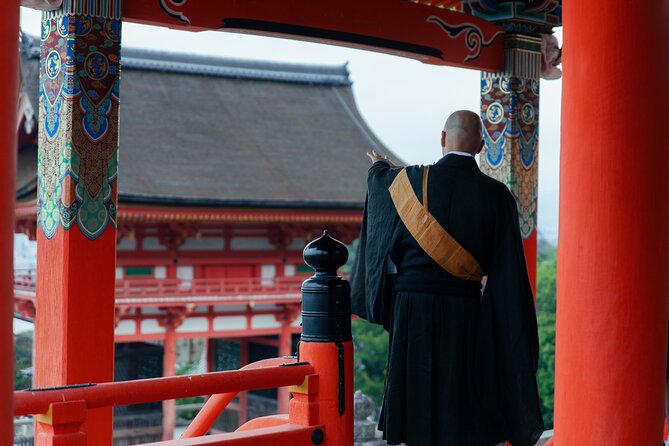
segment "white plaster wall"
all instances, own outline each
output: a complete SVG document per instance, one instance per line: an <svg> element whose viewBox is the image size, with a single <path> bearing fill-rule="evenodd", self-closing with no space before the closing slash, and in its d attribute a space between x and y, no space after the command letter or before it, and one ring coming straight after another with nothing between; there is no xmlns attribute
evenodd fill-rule
<svg viewBox="0 0 669 446"><path fill-rule="evenodd" d="M292 264L286 264L284 267L284 276L287 277L294 277L296 273L296 266Z"/></svg>
<svg viewBox="0 0 669 446"><path fill-rule="evenodd" d="M230 245L232 250L274 250L276 247L270 244L268 239L264 237L235 237L231 239L231 243Z"/></svg>
<svg viewBox="0 0 669 446"><path fill-rule="evenodd" d="M189 332L208 332L208 319L205 317L189 317L184 320L181 326L178 327L176 331L180 333Z"/></svg>
<svg viewBox="0 0 669 446"><path fill-rule="evenodd" d="M261 281L262 285L271 286L274 282L274 278L276 275L276 265L272 264L261 265Z"/></svg>
<svg viewBox="0 0 669 446"><path fill-rule="evenodd" d="M244 330L247 328L246 317L244 316L222 316L214 318L213 325L214 330L219 331L240 330Z"/></svg>
<svg viewBox="0 0 669 446"><path fill-rule="evenodd" d="M121 320L115 330L115 335L134 335L136 332L136 325L134 320Z"/></svg>
<svg viewBox="0 0 669 446"><path fill-rule="evenodd" d="M298 237L296 237L287 248L289 250L303 250L306 244L304 238Z"/></svg>
<svg viewBox="0 0 669 446"><path fill-rule="evenodd" d="M190 237L177 249L182 250L201 250L205 251L218 250L224 250L224 238L220 237L205 237L198 239Z"/></svg>
<svg viewBox="0 0 669 446"><path fill-rule="evenodd" d="M154 267L154 278L157 279L166 279L167 274L167 270L165 266L160 265Z"/></svg>
<svg viewBox="0 0 669 446"><path fill-rule="evenodd" d="M147 237L143 239L142 244L144 250L147 251L164 251L168 249L164 246L160 244L158 237Z"/></svg>
<svg viewBox="0 0 669 446"><path fill-rule="evenodd" d="M157 319L146 319L141 322L141 334L156 334L165 332L165 327L160 326Z"/></svg>
<svg viewBox="0 0 669 446"><path fill-rule="evenodd" d="M137 247L137 240L135 239L131 239L127 237L123 237L117 246L117 251L135 251Z"/></svg>
<svg viewBox="0 0 669 446"><path fill-rule="evenodd" d="M274 315L258 315L252 317L251 324L252 329L258 329L277 328L281 326L281 322L277 321Z"/></svg>

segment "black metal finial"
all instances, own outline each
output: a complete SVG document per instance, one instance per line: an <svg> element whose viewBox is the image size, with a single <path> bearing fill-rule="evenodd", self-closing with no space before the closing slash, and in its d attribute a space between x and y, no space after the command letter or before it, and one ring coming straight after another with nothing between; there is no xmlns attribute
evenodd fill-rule
<svg viewBox="0 0 669 446"><path fill-rule="evenodd" d="M350 286L348 282L337 275L337 269L344 265L348 258L348 251L346 246L329 235L325 230L322 236L308 244L304 249L304 261L316 271L315 275L305 281L302 286L302 341L311 342L342 342L351 340L351 329Z"/></svg>
<svg viewBox="0 0 669 446"><path fill-rule="evenodd" d="M303 255L306 264L313 268L318 273L327 273L336 274L337 269L344 265L348 259L348 249L343 243L331 237L325 229L322 236L312 241L304 248Z"/></svg>

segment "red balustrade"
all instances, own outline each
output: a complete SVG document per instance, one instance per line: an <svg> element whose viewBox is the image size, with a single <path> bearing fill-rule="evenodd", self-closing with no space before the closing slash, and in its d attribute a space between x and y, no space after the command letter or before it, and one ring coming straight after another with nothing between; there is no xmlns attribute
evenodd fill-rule
<svg viewBox="0 0 669 446"><path fill-rule="evenodd" d="M205 374L110 383L77 385L48 389L37 389L14 392L14 416L35 415L37 423L45 427L44 432L39 434L35 441L42 446L89 446L89 440L81 427L86 420L88 411L92 409L220 393L227 393L301 384L316 371L310 363L298 363L293 359L277 358L259 363L254 369L219 372ZM278 416L276 422L254 429L235 433L158 443L162 445L261 445L271 441L276 445L311 445L314 432L318 431L316 435L322 435L322 425L291 424L287 417Z"/></svg>
<svg viewBox="0 0 669 446"><path fill-rule="evenodd" d="M301 384L307 376L315 371L309 363L298 363L290 359L283 359L280 364L272 363L268 366L254 369L217 372L202 374L97 384L86 384L48 389L34 389L14 392L14 416L46 414L54 403L85 402L86 409L145 403L149 402L214 394L263 389Z"/></svg>
<svg viewBox="0 0 669 446"><path fill-rule="evenodd" d="M274 303L300 301L300 288L303 278L289 277L277 277L273 278L237 278L215 279L131 279L117 280L115 288L116 305L131 305L135 306L176 303L199 303L208 304L230 301L245 301L252 297L255 300L270 301ZM14 277L14 291L23 298L29 298L34 295L36 283L36 274L34 270L16 270Z"/></svg>

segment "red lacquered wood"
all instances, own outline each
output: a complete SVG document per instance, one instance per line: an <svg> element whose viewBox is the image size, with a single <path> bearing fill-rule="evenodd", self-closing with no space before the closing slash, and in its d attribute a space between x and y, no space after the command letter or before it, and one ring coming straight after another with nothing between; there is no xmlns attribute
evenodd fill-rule
<svg viewBox="0 0 669 446"><path fill-rule="evenodd" d="M664 86L669 75L669 58L665 57L669 46L669 4L664 0L647 0L641 6L621 1L564 1L563 92L559 239L558 250L555 405L555 446L592 445L661 445L663 431L665 374L667 363L669 272L669 156L664 125L669 101L669 91Z"/></svg>
<svg viewBox="0 0 669 446"><path fill-rule="evenodd" d="M269 445L274 446L313 446L312 439L312 432L318 429L323 429L323 426L299 426L286 424L286 425L277 426L231 433L194 438L174 440L165 442L146 444L143 446L265 446ZM334 443L323 443L324 445ZM332 435L337 435L334 431Z"/></svg>
<svg viewBox="0 0 669 446"><path fill-rule="evenodd" d="M327 444L331 446L350 446L353 442L353 346L351 341L342 343L344 362L344 412L339 414L339 373L338 348L337 343L301 342L299 346L300 354L300 360L305 360L312 364L317 376L308 376L306 388L301 392L293 391L294 396L290 403L290 420L291 424L312 425L317 423L327 426L328 439Z"/></svg>
<svg viewBox="0 0 669 446"><path fill-rule="evenodd" d="M530 236L530 237L524 240L523 241L524 250L528 274L532 288L533 294L536 300L537 260L537 232L535 229Z"/></svg>
<svg viewBox="0 0 669 446"><path fill-rule="evenodd" d="M213 29L292 38L330 44L348 46L417 59L426 63L457 66L488 71L501 71L503 67L503 29L498 25L470 15L402 0L323 0L316 2L309 0L286 0L282 1L248 0L236 2L179 2L169 0L162 2L127 2L124 6L124 20L182 29L198 30ZM450 33L439 25L438 20L450 29Z"/></svg>
<svg viewBox="0 0 669 446"><path fill-rule="evenodd" d="M286 412L286 414L282 414L262 417L255 418L245 423L236 430L236 432L248 431L249 430L285 425L289 423L289 416Z"/></svg>
<svg viewBox="0 0 669 446"><path fill-rule="evenodd" d="M287 310L281 319L282 324L279 335L279 344L278 353L279 357L283 357L290 356L296 352L291 352L292 348L292 333L293 331L291 326L292 320L288 315L288 311ZM290 394L289 390L286 387L278 389L277 399L278 411L279 414L287 414L289 410Z"/></svg>
<svg viewBox="0 0 669 446"><path fill-rule="evenodd" d="M210 397L182 435L181 438L191 438L205 435L232 400L237 396L238 392L232 392L223 394L215 394ZM239 370L250 370L276 366L287 362L282 358L272 358L243 366Z"/></svg>
<svg viewBox="0 0 669 446"><path fill-rule="evenodd" d="M33 391L14 391L15 404L14 415L19 416L46 413L50 403L84 400L88 409L93 409L149 402L214 394L263 389L301 384L305 376L313 373L314 367L307 363L287 366L275 366L252 370L217 372L213 373L98 384L91 386L74 388ZM285 361L286 365L295 361Z"/></svg>
<svg viewBox="0 0 669 446"><path fill-rule="evenodd" d="M47 239L42 231L38 230L37 262L38 266L36 297L35 349L35 372L34 385L39 388L93 382L113 382L114 340L114 296L116 232L111 226L96 240L90 240L75 227L67 231L59 229L52 239ZM88 412L83 428L92 444L110 444L112 433L112 412L110 407Z"/></svg>
<svg viewBox="0 0 669 446"><path fill-rule="evenodd" d="M163 377L170 377L176 375L176 357L177 349L175 327L168 323L166 329L164 340L163 367ZM176 425L176 399L165 399L162 404L163 410L162 425L163 429L162 440L172 440L174 437L174 432Z"/></svg>
<svg viewBox="0 0 669 446"><path fill-rule="evenodd" d="M0 147L2 151L2 158L0 180L0 231L0 361L3 365L0 374L0 446L13 446L13 437L12 396L14 375L13 334L12 330L13 300L13 244L16 162L16 117L18 102L18 75L19 71L18 62L19 2L15 0L0 1L0 15L3 19L3 25L0 29L0 52L3 62L3 67L0 71Z"/></svg>

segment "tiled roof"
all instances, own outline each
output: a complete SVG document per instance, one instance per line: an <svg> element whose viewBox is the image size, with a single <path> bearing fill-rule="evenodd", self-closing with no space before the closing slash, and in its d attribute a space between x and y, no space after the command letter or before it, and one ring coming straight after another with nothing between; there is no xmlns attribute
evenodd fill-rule
<svg viewBox="0 0 669 446"><path fill-rule="evenodd" d="M121 111L119 193L121 203L158 203L168 205L190 204L205 206L335 208L359 208L364 202L368 161L365 153L372 149L392 155L369 129L357 109L346 66L318 66L250 61L149 51L124 48L122 54ZM38 92L39 52L28 37L24 47L22 62L24 81L35 106Z"/></svg>

